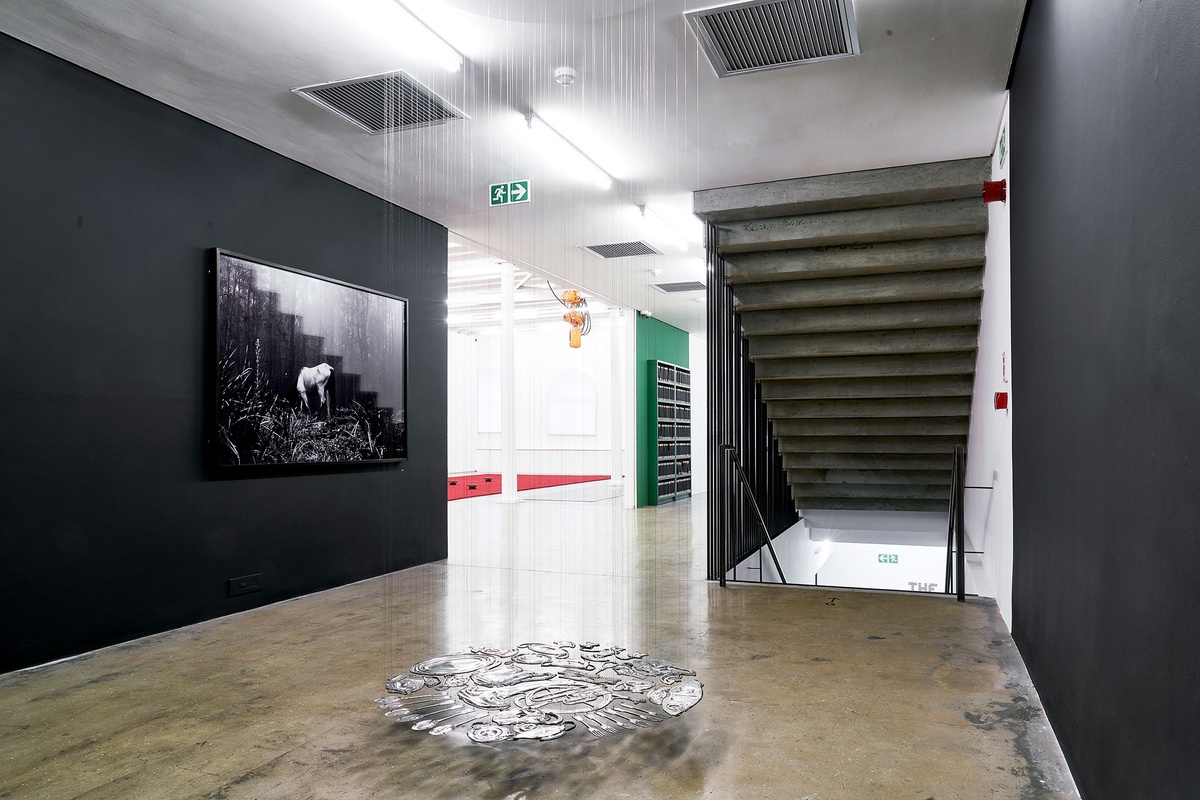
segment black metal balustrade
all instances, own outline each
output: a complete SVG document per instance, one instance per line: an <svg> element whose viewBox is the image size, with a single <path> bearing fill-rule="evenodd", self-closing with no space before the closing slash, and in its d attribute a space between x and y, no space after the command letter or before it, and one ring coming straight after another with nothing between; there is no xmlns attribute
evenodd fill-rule
<svg viewBox="0 0 1200 800"><path fill-rule="evenodd" d="M966 466L965 449L959 444L954 449L948 531L946 577L945 589L946 593L956 592L958 602L965 602L965 530L964 497Z"/></svg>
<svg viewBox="0 0 1200 800"><path fill-rule="evenodd" d="M781 456L776 445L748 352L748 344L742 335L731 288L725 282L725 260L719 255L716 227L710 224L707 229L708 275L708 437L713 446L709 447L708 538L708 579L725 582L727 565L738 563L763 546L761 531L766 531L767 541L799 520ZM729 445L742 457L738 462L740 473L730 469L726 449L720 445ZM742 485L758 510L743 501Z"/></svg>
<svg viewBox="0 0 1200 800"><path fill-rule="evenodd" d="M734 447L729 444L722 444L720 449L728 455L728 464L735 470L735 474L739 479L743 497L747 499L762 534L762 538L770 554L781 584L787 584L786 578L773 546L771 533L751 489L749 480ZM725 559L724 549L721 554L722 559L720 584L725 587L728 563Z"/></svg>

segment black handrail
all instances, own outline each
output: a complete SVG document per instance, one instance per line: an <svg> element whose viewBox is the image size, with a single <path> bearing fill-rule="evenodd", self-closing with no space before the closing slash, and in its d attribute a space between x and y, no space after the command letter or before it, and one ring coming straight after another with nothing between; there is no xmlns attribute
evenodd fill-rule
<svg viewBox="0 0 1200 800"><path fill-rule="evenodd" d="M964 498L966 461L964 448L957 444L953 454L951 492L949 512L946 575L945 593L950 593L955 588L958 602L965 602L965 525Z"/></svg>
<svg viewBox="0 0 1200 800"><path fill-rule="evenodd" d="M956 564L957 578L957 602L965 602L965 499L964 490L966 479L966 459L963 446L956 446L958 499L956 504L957 512L957 534L956 538L957 554Z"/></svg>
<svg viewBox="0 0 1200 800"><path fill-rule="evenodd" d="M750 482L743 468L735 448L732 444L725 443L720 446L720 450L727 451L739 477L744 491L748 495L760 528L762 530L765 542L780 578L780 583L786 585L787 583L785 576L773 547L770 533L767 524L752 490ZM721 555L721 566L720 585L725 588L727 567L725 560L725 549L723 545Z"/></svg>

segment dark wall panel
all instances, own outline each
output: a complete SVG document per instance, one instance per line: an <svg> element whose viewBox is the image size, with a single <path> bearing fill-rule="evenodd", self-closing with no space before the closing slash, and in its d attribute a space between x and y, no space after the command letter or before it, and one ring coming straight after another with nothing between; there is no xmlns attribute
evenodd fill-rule
<svg viewBox="0 0 1200 800"><path fill-rule="evenodd" d="M1033 0L1012 84L1012 263L1015 519L1014 633L1085 798L1179 798L1200 796L1200 582L1196 578L1200 555L1200 224L1196 189L1200 182L1200 5L1189 0Z"/></svg>
<svg viewBox="0 0 1200 800"><path fill-rule="evenodd" d="M445 557L446 229L19 42L0 35L0 349L4 354L5 389L0 395L3 453L0 463L0 608L0 670L27 665ZM215 246L410 298L409 462L394 465L227 480L204 469L208 249ZM263 572L263 592L229 598L226 579Z"/></svg>

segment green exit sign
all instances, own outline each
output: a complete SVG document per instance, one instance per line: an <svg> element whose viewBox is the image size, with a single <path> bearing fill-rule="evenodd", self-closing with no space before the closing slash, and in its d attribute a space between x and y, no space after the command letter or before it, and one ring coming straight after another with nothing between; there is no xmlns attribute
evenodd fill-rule
<svg viewBox="0 0 1200 800"><path fill-rule="evenodd" d="M530 202L531 198L530 180L522 180L491 184L489 190L489 202L491 206L496 206Z"/></svg>
<svg viewBox="0 0 1200 800"><path fill-rule="evenodd" d="M892 554L880 553L878 556L878 563L891 564L898 564L898 554Z"/></svg>

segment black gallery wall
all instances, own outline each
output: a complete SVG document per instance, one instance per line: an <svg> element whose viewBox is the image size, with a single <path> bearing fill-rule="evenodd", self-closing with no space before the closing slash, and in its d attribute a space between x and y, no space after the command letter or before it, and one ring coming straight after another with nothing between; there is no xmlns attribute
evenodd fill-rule
<svg viewBox="0 0 1200 800"><path fill-rule="evenodd" d="M1200 578L1200 195L1200 5L1190 0L1032 0L1011 86L1011 151L1014 468L1014 635L1085 799L1200 797Z"/></svg>
<svg viewBox="0 0 1200 800"><path fill-rule="evenodd" d="M3 352L0 575L0 672L25 666L446 557L446 232L445 228L6 36L0 35L0 342ZM207 469L203 441L207 408L208 250L218 247L409 299L408 462L231 479ZM230 598L227 579L262 572L263 591Z"/></svg>

